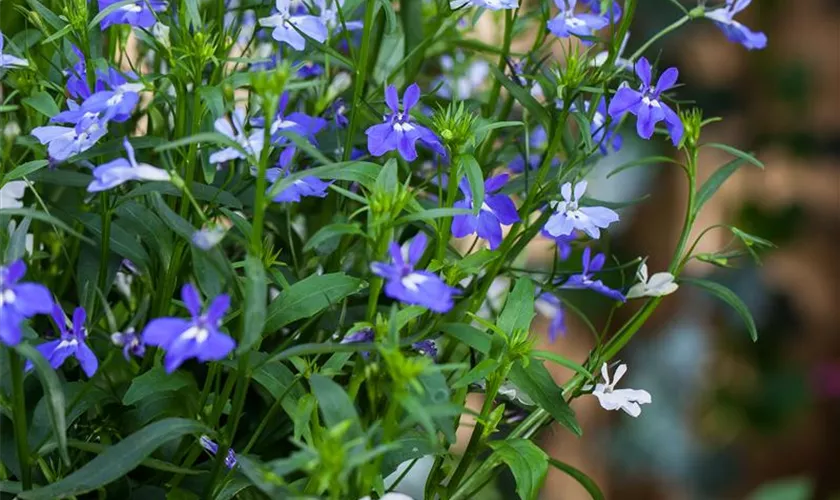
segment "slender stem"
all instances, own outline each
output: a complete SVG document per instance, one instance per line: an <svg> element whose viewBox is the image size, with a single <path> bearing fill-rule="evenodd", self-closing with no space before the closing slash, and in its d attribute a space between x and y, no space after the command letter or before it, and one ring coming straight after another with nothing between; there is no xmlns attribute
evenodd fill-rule
<svg viewBox="0 0 840 500"><path fill-rule="evenodd" d="M14 434L21 473L21 481L23 490L27 490L32 488L32 481L28 440L26 408L24 389L24 371L20 356L13 349L9 349L10 368L12 383L13 405L13 422Z"/></svg>
<svg viewBox="0 0 840 500"><path fill-rule="evenodd" d="M353 79L354 83L353 102L351 110L351 115L347 132L343 154L343 161L349 161L356 130L360 116L360 111L367 75L367 70L369 59L370 45L376 1L374 0L366 0L362 38L359 59L356 65Z"/></svg>
<svg viewBox="0 0 840 500"><path fill-rule="evenodd" d="M644 53L654 43L663 37L679 28L691 19L689 16L684 16L679 19L659 32L648 40L630 56L629 60L634 61Z"/></svg>
<svg viewBox="0 0 840 500"><path fill-rule="evenodd" d="M453 207L458 190L458 179L461 173L458 151L452 151L453 163L448 180L447 187L447 194L444 207ZM452 221L452 217L446 217L441 220L440 234L438 235L436 257L440 262L444 262L447 244L450 240Z"/></svg>
<svg viewBox="0 0 840 500"><path fill-rule="evenodd" d="M191 187L194 180L198 161L198 153L197 148L198 144L195 142L189 145L188 158L184 179L186 188ZM192 114L193 119L189 133L194 134L198 132L200 126L201 116L203 112L200 94L199 92L194 92L194 97L193 101ZM181 217L187 218L187 214L190 204L190 200L186 197L182 199L180 207L180 213ZM197 89L199 84L195 84Z"/></svg>
<svg viewBox="0 0 840 500"><path fill-rule="evenodd" d="M286 396L300 379L301 375L297 375L289 385L276 399L256 429L253 433L251 438L244 448L240 453L247 454L256 443L270 421L272 421L282 407L282 403Z"/></svg>
<svg viewBox="0 0 840 500"><path fill-rule="evenodd" d="M109 197L107 192L102 192L100 196L102 211L101 217L102 221L102 232L101 249L98 276L98 286L103 295L107 296L106 284L108 271L108 264L110 253L110 235L112 214L109 204Z"/></svg>
<svg viewBox="0 0 840 500"><path fill-rule="evenodd" d="M510 10L505 10L505 23L503 45L497 66L502 73L506 66L512 40L513 26L520 10L516 8L513 12ZM498 100L501 89L501 82L498 78L494 80L490 95L485 108L485 115L490 116L492 115Z"/></svg>

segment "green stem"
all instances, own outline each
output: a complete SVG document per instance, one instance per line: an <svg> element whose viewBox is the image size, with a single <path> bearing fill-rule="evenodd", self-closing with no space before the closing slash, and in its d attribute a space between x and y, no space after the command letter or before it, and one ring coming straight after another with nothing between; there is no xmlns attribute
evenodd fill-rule
<svg viewBox="0 0 840 500"><path fill-rule="evenodd" d="M458 188L460 172L460 161L457 150L453 150L452 155L453 161L449 179L447 186L447 193L444 207L453 207L458 192ZM436 258L441 262L444 262L447 244L449 243L451 230L452 221L452 217L446 217L441 220L441 227L437 242Z"/></svg>
<svg viewBox="0 0 840 500"><path fill-rule="evenodd" d="M188 155L188 159L185 172L184 180L186 188L191 188L195 175L198 159L198 153L197 149L198 143L195 142L189 145ZM199 131L202 113L203 113L200 94L199 92L193 92L194 96L193 101L192 114L193 120L191 125L190 134L195 134ZM187 218L188 209L190 205L190 200L186 197L182 199L180 207L180 214L182 218ZM195 84L196 88L198 88L198 84Z"/></svg>
<svg viewBox="0 0 840 500"><path fill-rule="evenodd" d="M690 16L684 16L679 19L659 32L648 40L628 58L630 61L634 61L644 53L654 43L663 37L679 28L690 20Z"/></svg>
<svg viewBox="0 0 840 500"><path fill-rule="evenodd" d="M10 368L12 383L13 405L13 421L14 435L21 474L20 478L23 490L27 490L32 488L32 481L28 440L26 408L24 389L24 371L20 356L13 349L9 349Z"/></svg>
<svg viewBox="0 0 840 500"><path fill-rule="evenodd" d="M503 45L497 66L500 72L504 73L507 63L507 59L510 51L510 47L512 42L513 26L520 10L516 8L513 12L510 10L505 10L505 23ZM489 98L486 105L485 112L486 117L492 115L498 100L501 89L501 81L498 79L494 79Z"/></svg>
<svg viewBox="0 0 840 500"><path fill-rule="evenodd" d="M376 0L366 0L363 29L359 59L356 66L353 78L354 82L354 88L351 115L347 132L343 154L343 161L349 161L356 130L360 116L360 111L367 75L367 70L369 59L371 35L373 27Z"/></svg>

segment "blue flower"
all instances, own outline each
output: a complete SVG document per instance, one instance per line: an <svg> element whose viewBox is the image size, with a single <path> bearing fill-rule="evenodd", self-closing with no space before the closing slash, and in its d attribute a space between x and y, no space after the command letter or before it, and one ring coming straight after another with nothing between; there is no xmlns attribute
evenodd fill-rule
<svg viewBox="0 0 840 500"><path fill-rule="evenodd" d="M72 321L72 330L68 330L66 326L66 319L64 313L59 305L55 304L52 310L52 316L60 332L60 339L41 344L35 347L48 361L53 369L58 369L71 356L75 357L88 378L94 375L98 367L98 361L94 353L86 343L87 332L85 327L86 315L84 308L78 307L74 310ZM31 362L28 362L26 370L31 369Z"/></svg>
<svg viewBox="0 0 840 500"><path fill-rule="evenodd" d="M515 204L507 194L495 194L504 186L508 179L507 173L489 178L484 184L485 198L478 215L468 214L454 216L452 224L452 232L453 236L460 238L477 233L479 238L487 240L491 250L498 248L503 238L501 226L515 223L520 221ZM468 178L464 177L458 185L465 198L454 203L454 208L474 209Z"/></svg>
<svg viewBox="0 0 840 500"><path fill-rule="evenodd" d="M705 17L714 21L717 26L721 29L729 40L741 44L749 50L760 49L764 49L767 44L767 38L765 34L761 32L754 32L739 22L734 20L735 15L750 6L751 0L726 0L726 6L704 13Z"/></svg>
<svg viewBox="0 0 840 500"><path fill-rule="evenodd" d="M107 121L102 121L96 116L82 118L74 127L54 126L44 126L33 129L31 134L37 138L41 144L48 145L48 154L54 161L63 161L71 156L87 150L107 133Z"/></svg>
<svg viewBox="0 0 840 500"><path fill-rule="evenodd" d="M135 2L120 6L115 10L103 18L101 22L101 29L104 30L112 25L125 24L142 28L151 28L156 22L154 12L160 12L166 10L167 6L167 2L160 0L136 0ZM99 8L100 12L109 6L121 0L98 0Z"/></svg>
<svg viewBox="0 0 840 500"><path fill-rule="evenodd" d="M606 259L604 254L600 253L591 259L591 249L588 247L584 249L582 260L583 268L581 273L570 276L569 279L560 287L566 289L588 289L596 292L617 301L625 302L627 300L622 293L616 290L611 289L601 281L594 279L594 273L598 272L602 269Z"/></svg>
<svg viewBox="0 0 840 500"><path fill-rule="evenodd" d="M0 266L0 342L10 346L18 345L22 337L21 323L24 319L29 318L37 314L46 314L51 312L53 303L51 294L47 288L41 284L26 282L19 282L26 272L26 264L21 260L17 260L6 266Z"/></svg>
<svg viewBox="0 0 840 500"><path fill-rule="evenodd" d="M197 291L191 284L183 285L181 293L183 302L191 315L190 319L171 317L157 318L148 323L142 333L142 340L145 344L159 347L165 350L164 366L167 373L173 373L186 359L195 358L203 362L224 359L236 346L235 340L219 330L223 318L230 305L229 295L221 294L215 298L205 312L202 312L201 300Z"/></svg>
<svg viewBox="0 0 840 500"><path fill-rule="evenodd" d="M652 137L656 124L664 120L672 141L675 146L680 143L684 130L683 125L678 115L666 104L660 98L661 94L674 86L678 78L678 70L673 67L668 69L661 74L655 86L651 85L652 81L652 74L651 67L647 59L643 57L635 64L635 70L642 83L638 91L632 89L625 82L619 88L609 105L609 114L614 119L618 119L628 112L637 116L637 131L640 137L648 140Z"/></svg>
<svg viewBox="0 0 840 500"><path fill-rule="evenodd" d="M85 99L90 96L92 92L87 82L86 75L86 63L83 52L76 45L71 45L71 48L79 60L70 69L63 72L68 78L66 84L66 88L70 97L78 99Z"/></svg>
<svg viewBox="0 0 840 500"><path fill-rule="evenodd" d="M4 54L4 38L2 32L0 32L0 69L4 68L19 67L24 67L28 66L28 61L24 59L13 56L9 54Z"/></svg>
<svg viewBox="0 0 840 500"><path fill-rule="evenodd" d="M145 163L137 163L135 157L133 148L126 137L123 142L128 158L120 158L94 168L93 173L94 179L87 188L88 192L98 192L108 190L127 182L135 180L152 181L170 181L170 174L164 170Z"/></svg>
<svg viewBox="0 0 840 500"><path fill-rule="evenodd" d="M306 38L299 31L318 42L323 43L328 35L328 31L323 21L318 17L306 14L306 9L293 9L293 0L276 0L275 6L277 12L268 17L258 19L261 26L273 28L272 36L276 41L290 45L295 50L304 50L306 46Z"/></svg>
<svg viewBox="0 0 840 500"><path fill-rule="evenodd" d="M250 134L246 134L244 127L246 123L246 113L245 109L237 106L232 115L233 128L227 119L223 118L217 119L214 124L216 131L231 139L241 146L244 151L255 158L259 157L264 145L264 130L260 128L253 129ZM247 158L239 149L232 147L227 147L210 155L209 160L212 163L221 163L243 158Z"/></svg>
<svg viewBox="0 0 840 500"><path fill-rule="evenodd" d="M620 21L622 14L622 10L617 1L613 1L611 6L604 7L603 0L584 0L594 14L608 16L612 14L611 23L616 24Z"/></svg>
<svg viewBox="0 0 840 500"><path fill-rule="evenodd" d="M581 181L572 188L572 184L568 182L561 186L561 193L563 201L555 201L551 203L555 213L549 218L544 227L544 232L553 238L572 235L575 230L583 231L593 239L598 239L600 235L600 230L619 220L618 214L609 208L603 207L583 207L579 205L587 187L587 181Z"/></svg>
<svg viewBox="0 0 840 500"><path fill-rule="evenodd" d="M448 312L454 305L453 296L457 294L458 290L447 285L438 275L425 270L417 271L413 268L422 256L427 244L427 239L424 233L418 233L411 242L401 248L395 241L391 243L389 252L393 263L375 262L371 264L372 272L386 280L384 291L386 296L404 303L423 306L435 312L442 313Z"/></svg>
<svg viewBox="0 0 840 500"><path fill-rule="evenodd" d="M284 189L273 198L273 202L300 202L302 197L314 197L323 198L327 196L329 187L332 182L325 182L314 176L306 176L292 182L292 184ZM275 183L280 180L281 176L285 177L288 173L288 169L273 168L266 171L266 177L270 182Z"/></svg>
<svg viewBox="0 0 840 500"><path fill-rule="evenodd" d="M428 339L427 339L412 343L412 348L420 354L427 356L433 360L437 358L438 351L437 346L434 340Z"/></svg>
<svg viewBox="0 0 840 500"><path fill-rule="evenodd" d="M313 62L303 62L297 69L296 73L298 77L303 79L310 78L322 75L324 72L323 66Z"/></svg>
<svg viewBox="0 0 840 500"><path fill-rule="evenodd" d="M331 105L328 111L328 116L331 116L335 124L338 129L344 129L349 125L349 121L346 115L348 107L342 98L337 98Z"/></svg>
<svg viewBox="0 0 840 500"><path fill-rule="evenodd" d="M571 254L572 248L571 243L576 240L576 236L573 234L557 236L553 236L544 228L540 231L543 236L554 240L557 248L558 256L562 261L567 260Z"/></svg>
<svg viewBox="0 0 840 500"><path fill-rule="evenodd" d="M331 32L338 33L343 29L338 13L339 8L342 8L344 15L347 15L348 11L343 9L345 0L314 0L320 11L319 19ZM358 30L363 28L363 23L360 21L355 21L345 20L344 26L349 30Z"/></svg>
<svg viewBox="0 0 840 500"><path fill-rule="evenodd" d="M390 84L385 91L385 100L391 112L383 117L383 123L369 127L366 131L368 138L368 149L371 155L378 157L390 151L398 150L401 156L408 162L417 159L416 144L418 140L439 154L445 155L445 151L436 135L428 128L411 121L410 110L419 102L420 90L416 83L409 86L406 90L403 97L403 109L400 113L400 102L396 87Z"/></svg>
<svg viewBox="0 0 840 500"><path fill-rule="evenodd" d="M281 133L285 131L292 132L307 138L311 142L315 143L315 137L326 125L326 120L319 117L313 117L300 112L293 112L286 115L286 110L289 100L289 96L288 92L284 92L281 96L279 102L276 116L270 127L270 132L272 135L272 143L279 146L290 142L289 138ZM265 120L261 118L254 118L251 123L259 126L263 126Z"/></svg>
<svg viewBox="0 0 840 500"><path fill-rule="evenodd" d="M580 37L593 36L594 32L609 25L609 19L602 16L590 13L576 13L575 8L578 0L555 0L555 3L559 10L559 14L547 23L548 30L557 37L566 38L572 35Z"/></svg>
<svg viewBox="0 0 840 500"><path fill-rule="evenodd" d="M554 294L547 292L541 292L538 290L538 295L535 304L536 310L551 320L550 321L548 332L550 342L554 343L559 336L565 336L566 332L565 319L565 314L560 300Z"/></svg>
<svg viewBox="0 0 840 500"><path fill-rule="evenodd" d="M590 126L593 141L598 145L600 150L603 155L607 155L611 150L615 152L620 150L623 142L621 135L616 132L617 123L613 122L607 125L607 108L605 99L602 96L598 101ZM589 113L590 101L584 103L585 112Z"/></svg>
<svg viewBox="0 0 840 500"><path fill-rule="evenodd" d="M374 341L375 337L374 331L370 328L362 328L362 329L348 334L341 340L340 344L366 343L370 343ZM359 353L366 361L370 356L370 351L363 351Z"/></svg>
<svg viewBox="0 0 840 500"><path fill-rule="evenodd" d="M124 358L128 361L131 355L138 357L142 357L145 352L145 346L141 340L140 336L136 334L134 328L130 328L123 332L116 332L111 335L111 342L118 347L122 347Z"/></svg>
<svg viewBox="0 0 840 500"><path fill-rule="evenodd" d="M86 99L82 104L80 108L82 111L90 113L98 113L103 119L121 123L127 121L131 116L140 99L139 92L145 87L139 83L124 83L113 87L113 90L102 90L98 91Z"/></svg>
<svg viewBox="0 0 840 500"><path fill-rule="evenodd" d="M206 435L202 435L199 441L201 446L212 455L216 455L218 452L218 444L214 442ZM225 465L228 469L232 469L236 466L237 462L236 454L232 448L229 449L224 461Z"/></svg>

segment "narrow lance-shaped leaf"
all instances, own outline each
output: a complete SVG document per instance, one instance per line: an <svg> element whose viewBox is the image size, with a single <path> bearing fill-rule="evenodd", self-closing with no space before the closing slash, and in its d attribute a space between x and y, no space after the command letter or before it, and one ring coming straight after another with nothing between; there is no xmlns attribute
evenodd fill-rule
<svg viewBox="0 0 840 500"><path fill-rule="evenodd" d="M342 273L333 273L324 275L312 275L292 285L287 289L282 291L276 299L269 304L266 318L265 331L273 332L297 320L310 317L329 307L338 303L346 297L362 290L367 285L361 280Z"/></svg>
<svg viewBox="0 0 840 500"><path fill-rule="evenodd" d="M757 329L751 313L744 302L731 290L723 285L715 282L703 279L687 278L681 278L680 281L693 285L710 293L731 306L743 320L752 340L757 342L758 336Z"/></svg>
<svg viewBox="0 0 840 500"><path fill-rule="evenodd" d="M521 499L526 500L536 499L548 472L548 456L534 443L526 439L508 439L510 440L493 441L487 444L495 451L488 460L493 461L497 460L507 464L516 482L516 490Z"/></svg>
<svg viewBox="0 0 840 500"><path fill-rule="evenodd" d="M243 333L238 350L242 354L259 344L265 323L267 294L267 280L262 261L256 256L249 254L245 260L245 268L246 282L245 286L244 323Z"/></svg>
<svg viewBox="0 0 840 500"><path fill-rule="evenodd" d="M484 202L485 193L484 186L484 180L481 168L476 159L471 155L463 155L459 157L459 162L469 182L473 206L473 213L477 215L480 211Z"/></svg>

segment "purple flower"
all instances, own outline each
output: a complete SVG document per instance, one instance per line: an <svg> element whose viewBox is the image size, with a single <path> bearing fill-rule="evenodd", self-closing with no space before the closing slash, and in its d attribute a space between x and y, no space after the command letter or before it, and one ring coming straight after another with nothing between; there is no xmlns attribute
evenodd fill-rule
<svg viewBox="0 0 840 500"><path fill-rule="evenodd" d="M428 128L411 121L410 110L419 102L420 90L416 83L408 87L403 96L403 109L400 113L400 103L396 87L390 84L385 91L385 100L391 113L383 117L383 123L369 127L366 131L368 138L368 151L375 157L381 156L390 151L398 150L401 156L408 162L417 159L416 144L418 140L439 154L445 155L445 150L436 135Z"/></svg>
<svg viewBox="0 0 840 500"><path fill-rule="evenodd" d="M143 90L143 85L138 83L124 83L114 88L114 90L104 90L98 91L85 100L80 109L89 113L98 113L104 120L112 120L118 123L127 121L140 100L139 91Z"/></svg>
<svg viewBox="0 0 840 500"><path fill-rule="evenodd" d="M212 455L215 456L218 452L218 444L214 442L206 435L202 435L199 441L201 446ZM232 469L236 466L237 462L236 456L232 448L229 448L224 461L225 465L228 469Z"/></svg>
<svg viewBox="0 0 840 500"><path fill-rule="evenodd" d="M140 336L136 334L134 328L130 328L123 332L116 332L111 335L111 342L118 347L122 347L124 358L128 361L131 355L138 357L142 357L145 352L145 346L141 340Z"/></svg>
<svg viewBox="0 0 840 500"><path fill-rule="evenodd" d="M607 124L607 108L605 99L602 96L599 100L590 125L590 129L593 141L598 145L602 155L606 155L611 151L619 151L623 142L621 135L616 132L616 123L614 122ZM589 113L590 101L584 103L585 112Z"/></svg>
<svg viewBox="0 0 840 500"><path fill-rule="evenodd" d="M346 115L348 108L345 102L342 98L337 98L331 105L329 109L329 114L334 122L336 127L339 129L344 129L349 125L349 121Z"/></svg>
<svg viewBox="0 0 840 500"><path fill-rule="evenodd" d="M53 303L51 294L47 288L41 284L26 282L19 282L26 272L26 264L21 260L17 260L6 266L0 266L0 342L10 346L18 345L22 337L22 331L20 326L23 320L38 314L46 314L51 312Z"/></svg>
<svg viewBox="0 0 840 500"><path fill-rule="evenodd" d="M426 270L415 271L414 266L420 260L426 247L427 239L424 233L418 233L410 243L405 245L401 248L396 242L392 242L389 250L393 263L375 262L371 264L372 272L386 280L384 291L386 296L404 303L423 306L435 312L442 313L448 312L454 305L453 296L458 293L457 289L449 286L437 275Z"/></svg>
<svg viewBox="0 0 840 500"><path fill-rule="evenodd" d="M259 25L266 27L273 27L272 36L276 41L290 45L295 50L304 50L306 45L306 39L300 32L320 43L324 42L328 35L328 31L323 21L318 17L301 13L300 9L293 9L294 0L276 0L275 6L277 12L268 17L259 19ZM302 12L307 12L304 7Z"/></svg>
<svg viewBox="0 0 840 500"><path fill-rule="evenodd" d="M65 315L60 306L55 303L52 310L52 316L60 332L60 339L41 344L35 347L48 361L53 369L58 369L71 355L77 359L82 369L89 379L94 375L98 367L98 361L93 352L86 343L87 332L85 327L86 315L84 308L78 306L74 311L72 321L72 330L67 331ZM27 370L32 368L31 361L27 366Z"/></svg>
<svg viewBox="0 0 840 500"><path fill-rule="evenodd" d="M273 198L273 202L300 202L302 197L316 197L323 198L327 196L329 187L333 182L325 182L314 176L306 176L296 180L289 186L284 189ZM270 182L275 183L282 177L288 175L288 169L271 168L266 173L266 177Z"/></svg>
<svg viewBox="0 0 840 500"><path fill-rule="evenodd" d="M617 301L625 302L626 300L623 294L616 290L611 289L601 281L594 279L594 273L598 272L602 269L606 259L604 253L600 253L591 259L591 249L588 247L584 249L582 260L583 268L582 273L573 275L563 284L561 288L568 289L589 289Z"/></svg>
<svg viewBox="0 0 840 500"><path fill-rule="evenodd" d="M618 2L612 0L612 5L602 9L603 0L584 0L594 14L608 16L612 14L611 23L616 24L620 21L622 14L622 10Z"/></svg>
<svg viewBox="0 0 840 500"><path fill-rule="evenodd" d="M119 7L103 18L101 22L101 29L104 30L112 25L125 24L142 28L150 28L157 22L153 12L160 12L166 10L167 6L167 2L160 0L138 0L136 1ZM120 0L98 0L99 8L100 12L109 6Z"/></svg>
<svg viewBox="0 0 840 500"><path fill-rule="evenodd" d="M25 59L19 58L8 54L4 54L4 40L2 32L0 32L0 69L5 68L20 67L24 67L28 66L28 61Z"/></svg>
<svg viewBox="0 0 840 500"><path fill-rule="evenodd" d="M642 83L638 91L632 89L626 82L621 85L609 105L609 114L614 119L618 119L628 112L637 116L637 131L640 137L647 139L651 138L657 123L664 120L674 145L679 144L683 134L683 125L678 115L666 104L660 100L661 94L674 86L678 77L678 70L673 67L668 69L661 74L655 86L651 86L652 78L651 67L647 59L643 57L635 64L635 70Z"/></svg>
<svg viewBox="0 0 840 500"><path fill-rule="evenodd" d="M704 13L705 17L714 21L717 26L722 30L727 38L733 42L740 43L750 50L766 48L767 43L767 38L765 34L761 32L754 32L739 22L734 20L735 15L750 6L751 0L726 0L726 6Z"/></svg>
<svg viewBox="0 0 840 500"><path fill-rule="evenodd" d="M71 45L72 50L76 55L79 61L72 66L72 68L64 72L68 79L66 84L66 88L70 97L78 99L85 99L90 96L92 92L86 80L86 63L84 55L77 46Z"/></svg>
<svg viewBox="0 0 840 500"><path fill-rule="evenodd" d="M293 112L286 115L286 110L289 100L289 96L288 92L284 92L281 96L278 105L277 115L271 125L270 132L272 135L272 143L276 145L281 145L289 143L290 139L281 133L285 131L292 132L307 138L314 143L316 134L322 130L326 125L326 120L319 117L313 117L300 112ZM261 118L255 118L251 123L259 126L263 126L264 120Z"/></svg>
<svg viewBox="0 0 840 500"><path fill-rule="evenodd" d="M599 239L601 229L607 228L610 224L618 221L619 217L617 213L607 207L581 207L579 204L587 188L587 181L582 181L574 185L574 192L572 192L572 184L568 182L561 186L561 193L563 201L552 201L551 205L555 212L548 220L544 227L544 231L549 236L554 238L572 235L575 230L583 231L593 239Z"/></svg>
<svg viewBox="0 0 840 500"><path fill-rule="evenodd" d="M529 149L532 151L527 160L527 165L530 170L534 170L538 168L541 162L542 155L533 151L543 149L547 143L547 134L544 127L538 125L531 131L529 139ZM525 171L526 161L525 155L523 154L514 158L508 165L512 173L522 173Z"/></svg>
<svg viewBox="0 0 840 500"><path fill-rule="evenodd" d="M48 145L48 154L53 160L60 161L65 160L71 156L87 150L107 133L107 121L102 121L97 117L88 117L80 120L74 127L54 126L44 126L33 129L31 133L38 139L41 144Z"/></svg>
<svg viewBox="0 0 840 500"><path fill-rule="evenodd" d="M88 192L98 192L111 189L126 182L134 180L157 181L170 181L170 174L164 170L145 163L137 163L135 157L133 148L126 137L123 142L128 158L120 158L94 168L93 173L94 179L87 188Z"/></svg>
<svg viewBox="0 0 840 500"><path fill-rule="evenodd" d="M219 330L225 313L230 306L230 299L228 295L223 294L216 297L204 313L202 313L201 299L197 291L191 284L183 285L181 293L182 299L192 317L188 319L169 317L155 319L147 324L142 334L142 341L146 344L159 347L165 350L164 367L170 374L189 358L197 358L200 362L222 360L237 346L232 338Z"/></svg>
<svg viewBox="0 0 840 500"><path fill-rule="evenodd" d="M548 30L557 37L566 38L572 35L580 37L589 36L593 36L594 31L601 29L610 24L609 19L602 16L589 13L575 13L575 8L578 0L555 0L555 3L559 10L559 14L547 23Z"/></svg>
<svg viewBox="0 0 840 500"><path fill-rule="evenodd" d="M362 329L348 334L341 340L340 344L365 343L369 343L374 341L375 335L371 328L364 328ZM369 357L371 352L363 351L360 354L366 361Z"/></svg>
<svg viewBox="0 0 840 500"><path fill-rule="evenodd" d="M296 72L298 77L303 79L310 78L322 75L324 71L323 66L313 62L309 61L303 63L298 67Z"/></svg>
<svg viewBox="0 0 840 500"><path fill-rule="evenodd" d="M321 21L330 31L338 33L343 29L338 13L340 7L346 17L348 11L343 8L345 0L314 0L320 11L319 17ZM344 24L348 30L358 30L363 28L363 23L360 21L353 21L345 20Z"/></svg>
<svg viewBox="0 0 840 500"><path fill-rule="evenodd" d="M516 207L510 197L505 194L495 194L504 186L508 179L508 174L502 174L491 178L484 182L485 198L478 215L469 214L457 215L453 218L452 227L453 236L460 238L477 233L479 238L487 240L491 250L498 248L503 238L501 226L515 223L520 220ZM465 198L454 203L454 208L474 209L469 180L465 176L458 185Z"/></svg>
<svg viewBox="0 0 840 500"><path fill-rule="evenodd" d="M553 344L559 336L565 336L566 332L565 319L565 314L560 300L553 294L548 292L538 293L538 297L535 303L535 308L542 314L551 320L549 326L549 339Z"/></svg>
<svg viewBox="0 0 840 500"><path fill-rule="evenodd" d="M557 236L553 236L543 228L540 232L543 236L554 240L557 248L559 258L563 261L567 260L571 254L572 248L571 243L576 240L576 236L573 234Z"/></svg>
<svg viewBox="0 0 840 500"><path fill-rule="evenodd" d="M246 134L244 127L246 120L246 112L244 108L237 107L232 115L233 128L227 119L223 118L217 119L214 124L216 131L226 136L236 142L247 154L258 158L264 145L264 129L253 129L249 135ZM210 155L209 160L212 163L221 163L247 157L239 149L232 147L227 147Z"/></svg>
<svg viewBox="0 0 840 500"><path fill-rule="evenodd" d="M438 352L437 346L434 340L429 339L425 339L412 344L412 348L420 354L427 356L434 360L437 356Z"/></svg>

